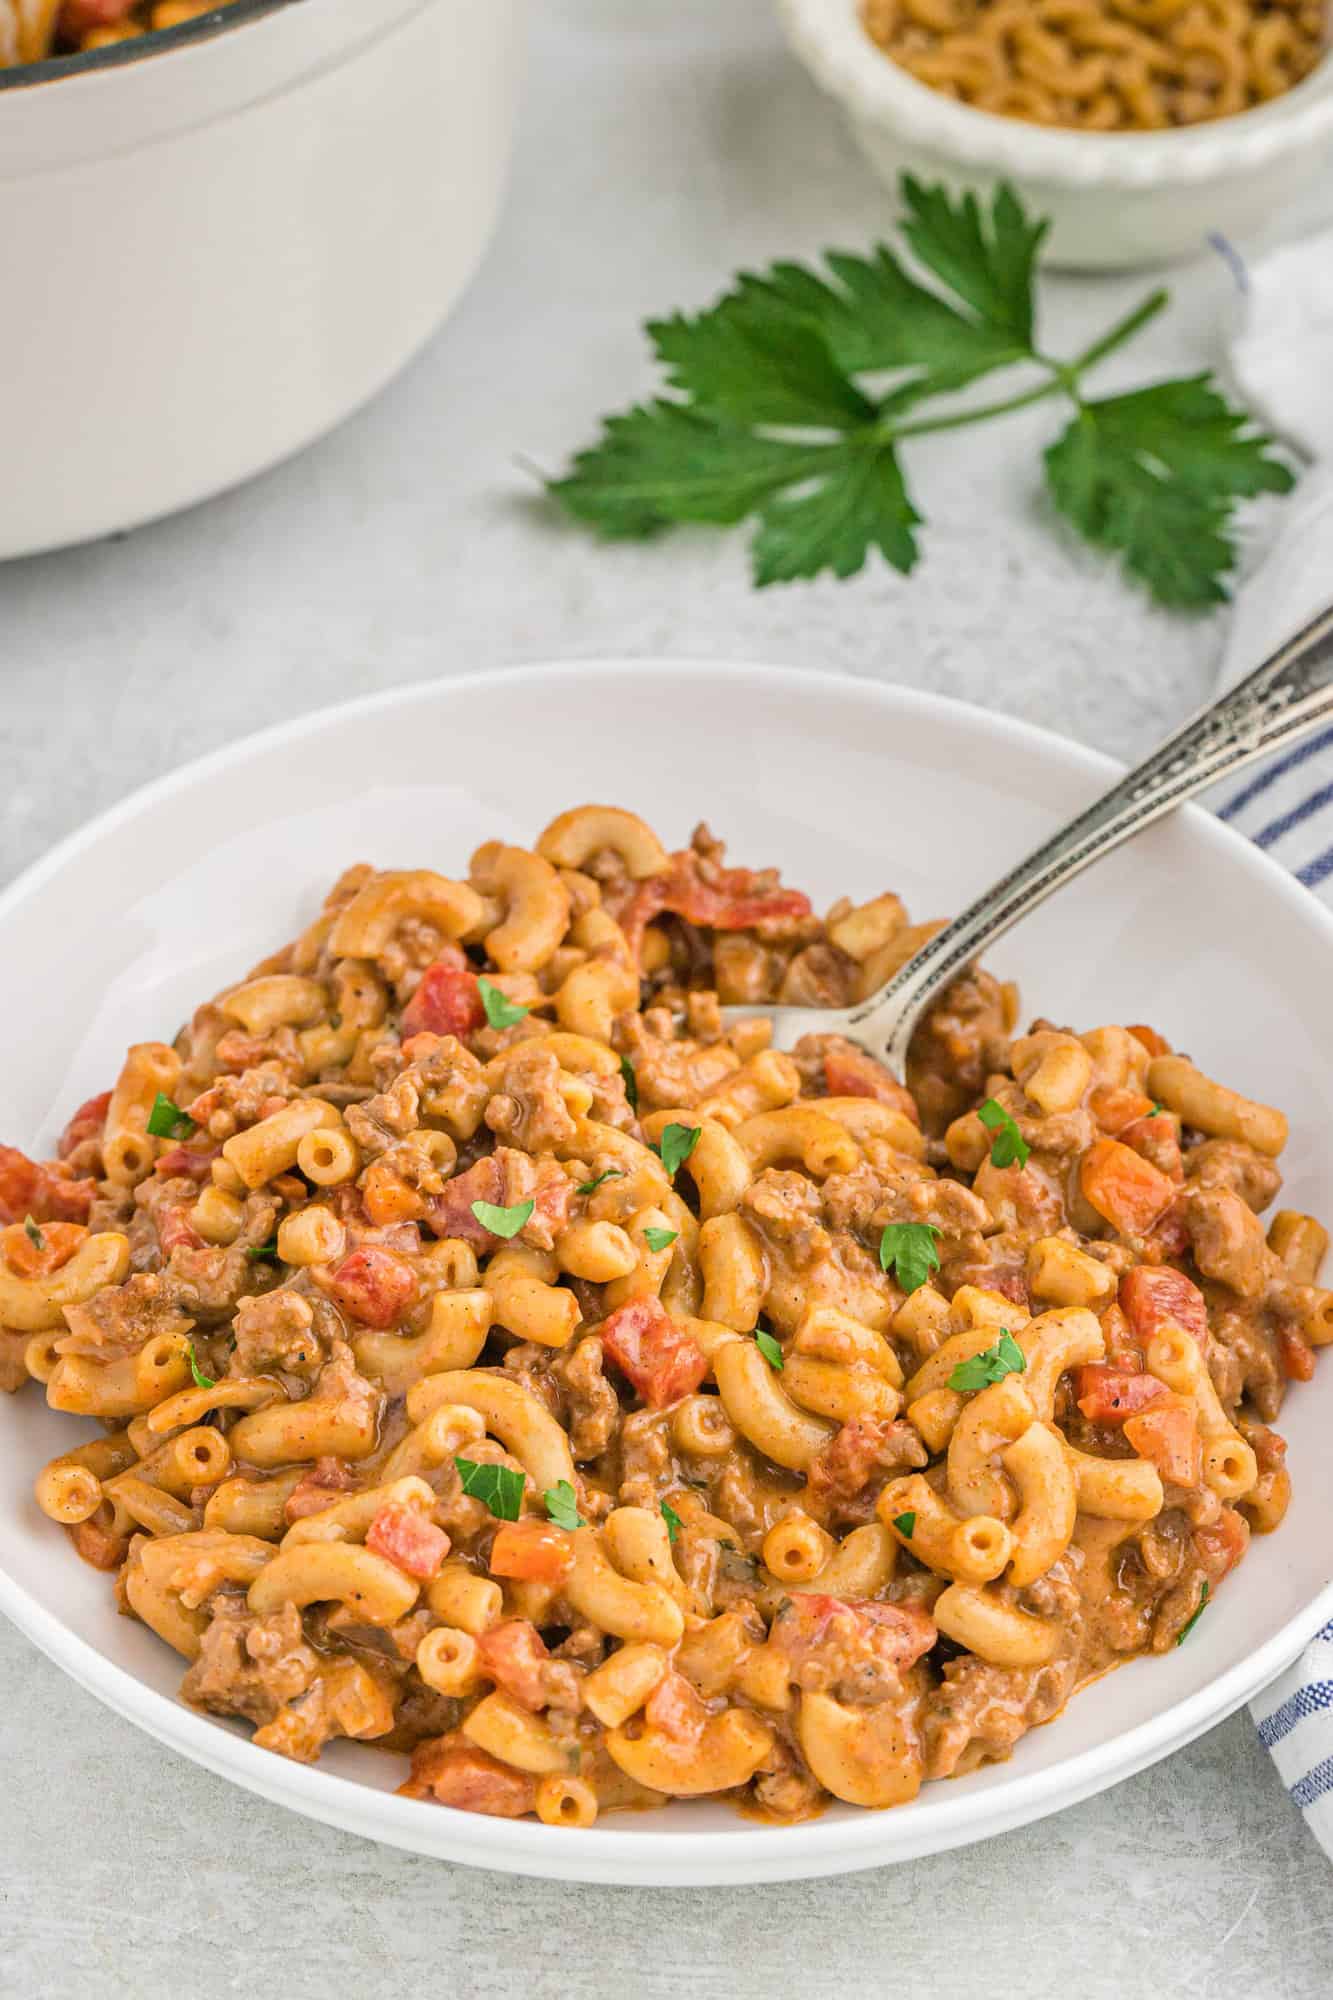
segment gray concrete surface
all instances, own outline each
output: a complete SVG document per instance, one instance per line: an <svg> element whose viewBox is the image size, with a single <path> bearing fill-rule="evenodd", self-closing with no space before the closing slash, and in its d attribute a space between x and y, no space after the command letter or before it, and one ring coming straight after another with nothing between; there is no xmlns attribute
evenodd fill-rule
<svg viewBox="0 0 1333 2000"><path fill-rule="evenodd" d="M871 240L888 216L836 117L783 54L764 0L548 0L535 11L533 75L511 201L494 252L460 312L405 377L335 437L242 491L130 538L0 569L0 881L141 781L258 726L372 688L519 659L662 651L792 662L929 686L1042 722L1124 755L1142 750L1210 686L1223 625L1155 616L1044 517L1036 458L1050 431L1042 412L917 449L911 471L930 527L920 571L755 595L738 536L687 535L649 549L600 549L537 502L516 456L555 468L601 413L648 386L637 320L710 295L739 263ZM0 1994L22 2000L216 2000L259 1990L291 2000L332 1992L757 2000L775 1994L951 1994L1094 2000L1315 2000L1333 1987L1333 1879L1242 1716L1102 1798L982 1847L833 1882L718 1892L629 1892L504 1880L377 1848L284 1814L165 1752L70 1684L9 1627L0 1629ZM1215 363L1229 280L1211 265L1173 276L1174 310L1107 374L1113 383ZM1056 280L1047 292L1051 345L1072 349L1143 292L1143 280Z"/></svg>

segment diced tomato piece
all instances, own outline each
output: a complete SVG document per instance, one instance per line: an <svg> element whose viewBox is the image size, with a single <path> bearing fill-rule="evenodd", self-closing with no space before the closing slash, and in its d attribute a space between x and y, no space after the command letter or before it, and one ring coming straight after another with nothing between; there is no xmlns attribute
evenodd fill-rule
<svg viewBox="0 0 1333 2000"><path fill-rule="evenodd" d="M451 1546L449 1536L418 1509L402 1502L390 1502L379 1509L366 1532L365 1545L375 1553L381 1555L414 1578L428 1581L437 1575Z"/></svg>
<svg viewBox="0 0 1333 2000"><path fill-rule="evenodd" d="M1124 1087L1104 1085L1094 1089L1089 1096L1089 1108L1101 1129L1112 1136L1118 1136L1126 1125L1149 1115L1153 1108L1152 1100L1137 1091Z"/></svg>
<svg viewBox="0 0 1333 2000"><path fill-rule="evenodd" d="M1249 1544L1250 1532L1247 1522L1235 1509L1226 1506L1215 1523L1195 1529L1193 1536L1195 1549L1212 1585L1220 1582L1241 1559Z"/></svg>
<svg viewBox="0 0 1333 2000"><path fill-rule="evenodd" d="M429 1226L440 1238L458 1238L490 1251L500 1246L503 1240L487 1229L473 1213L473 1204L479 1200L499 1206L506 1206L506 1173L501 1159L489 1154L447 1182L442 1193L428 1200L426 1218ZM531 1196L535 1204L533 1217L520 1233L520 1240L538 1221L545 1226L537 1241L551 1242L567 1221L574 1194L574 1182L557 1173L535 1183Z"/></svg>
<svg viewBox="0 0 1333 2000"><path fill-rule="evenodd" d="M1127 1030L1148 1052L1151 1056L1156 1057L1172 1053L1171 1044L1153 1028L1144 1024L1129 1024Z"/></svg>
<svg viewBox="0 0 1333 2000"><path fill-rule="evenodd" d="M620 925L637 957L646 925L666 910L702 927L725 930L742 930L801 919L812 914L809 898L800 892L781 888L755 890L756 871L743 868L714 870L714 879L705 881L699 872L699 857L689 850L673 855L670 871L640 883L619 915Z"/></svg>
<svg viewBox="0 0 1333 2000"><path fill-rule="evenodd" d="M556 1585L563 1581L572 1568L574 1552L570 1533L557 1527L553 1522L528 1518L501 1524L492 1541L488 1565L492 1576Z"/></svg>
<svg viewBox="0 0 1333 2000"><path fill-rule="evenodd" d="M897 1109L919 1126L920 1121L918 1109L910 1093L886 1068L867 1053L840 1038L831 1038L823 1057L825 1088L829 1096L855 1096L871 1098Z"/></svg>
<svg viewBox="0 0 1333 2000"><path fill-rule="evenodd" d="M184 1177L203 1182L210 1179L212 1163L221 1155L221 1145L212 1145L201 1148L176 1145L159 1154L155 1162L154 1172L162 1178Z"/></svg>
<svg viewBox="0 0 1333 2000"><path fill-rule="evenodd" d="M203 1248L204 1239L191 1225L186 1207L176 1204L165 1204L158 1207L155 1218L159 1243L163 1256L168 1257L180 1246L194 1249Z"/></svg>
<svg viewBox="0 0 1333 2000"><path fill-rule="evenodd" d="M708 1370L707 1358L699 1346L683 1327L673 1320L656 1296L633 1299L613 1312L601 1326L603 1349L648 1405L659 1409L696 1390Z"/></svg>
<svg viewBox="0 0 1333 2000"><path fill-rule="evenodd" d="M708 1718L708 1712L692 1685L683 1675L669 1670L649 1695L644 1710L644 1717L649 1726L675 1742L689 1746L699 1741Z"/></svg>
<svg viewBox="0 0 1333 2000"><path fill-rule="evenodd" d="M1167 1393L1164 1386L1155 1376L1145 1373L1132 1373L1098 1363L1082 1365L1075 1370L1075 1394L1079 1409L1090 1422L1118 1425Z"/></svg>
<svg viewBox="0 0 1333 2000"><path fill-rule="evenodd" d="M1113 1301L1099 1316L1108 1361L1113 1366L1132 1373L1143 1372L1144 1356L1141 1348L1134 1341L1129 1321L1118 1302Z"/></svg>
<svg viewBox="0 0 1333 2000"><path fill-rule="evenodd" d="M72 1179L66 1169L33 1161L16 1148L0 1145L0 1223L21 1222L30 1217L37 1223L58 1220L86 1222L95 1192L95 1183L90 1179Z"/></svg>
<svg viewBox="0 0 1333 2000"><path fill-rule="evenodd" d="M1097 1139L1084 1155L1080 1167L1080 1184L1086 1200L1118 1233L1143 1236L1175 1197L1175 1185L1147 1161L1115 1139Z"/></svg>
<svg viewBox="0 0 1333 2000"><path fill-rule="evenodd" d="M1312 1349L1300 1333L1290 1328L1281 1328L1277 1337L1279 1356L1285 1377L1290 1380L1308 1381L1313 1378L1315 1371L1315 1357Z"/></svg>
<svg viewBox="0 0 1333 2000"><path fill-rule="evenodd" d="M843 1673L854 1668L858 1660L870 1659L902 1669L910 1667L936 1643L937 1630L933 1620L921 1606L909 1603L895 1604L802 1592L783 1602L771 1628L770 1639L799 1667L820 1653L838 1652Z"/></svg>
<svg viewBox="0 0 1333 2000"><path fill-rule="evenodd" d="M1144 1345L1168 1323L1179 1325L1202 1345L1207 1339L1207 1311L1202 1291L1184 1274L1167 1266L1138 1266L1125 1273L1120 1283L1118 1298L1138 1341Z"/></svg>
<svg viewBox="0 0 1333 2000"><path fill-rule="evenodd" d="M1182 1202L1178 1197L1158 1220L1149 1234L1142 1239L1142 1254L1146 1262L1155 1266L1180 1261L1190 1249L1190 1234Z"/></svg>
<svg viewBox="0 0 1333 2000"><path fill-rule="evenodd" d="M10 1224L0 1231L0 1248L10 1269L21 1276L34 1277L50 1275L67 1263L88 1233L83 1225L55 1220L42 1225L37 1232L41 1242L34 1242L23 1224Z"/></svg>
<svg viewBox="0 0 1333 2000"><path fill-rule="evenodd" d="M284 1510L285 1521L290 1524L311 1514L321 1512L333 1504L339 1495L355 1490L358 1481L349 1466L342 1460L333 1456L323 1456L317 1459L311 1471L305 1474L287 1499Z"/></svg>
<svg viewBox="0 0 1333 2000"><path fill-rule="evenodd" d="M362 1246L352 1251L336 1268L329 1279L328 1288L334 1298L360 1323L383 1329L393 1326L416 1295L416 1278L410 1266L393 1252L374 1246Z"/></svg>
<svg viewBox="0 0 1333 2000"><path fill-rule="evenodd" d="M1159 1112L1134 1119L1122 1129L1118 1135L1120 1142L1149 1162L1179 1187L1185 1178L1177 1122L1170 1114Z"/></svg>
<svg viewBox="0 0 1333 2000"><path fill-rule="evenodd" d="M1201 1476L1201 1444L1194 1410L1180 1398L1168 1395L1136 1414L1129 1416L1124 1425L1124 1435L1138 1455L1153 1465L1164 1481L1186 1488L1198 1486Z"/></svg>
<svg viewBox="0 0 1333 2000"><path fill-rule="evenodd" d="M483 1671L519 1703L535 1712L547 1704L548 1696L545 1668L550 1664L550 1653L531 1620L514 1619L494 1627L480 1636L477 1641Z"/></svg>
<svg viewBox="0 0 1333 2000"><path fill-rule="evenodd" d="M128 17L136 0L63 0L59 12L59 26L62 37L73 43L99 28L117 25Z"/></svg>
<svg viewBox="0 0 1333 2000"><path fill-rule="evenodd" d="M517 1818L535 1809L535 1781L531 1776L508 1767L476 1748L435 1739L419 1744L413 1754L411 1779L402 1789L408 1796L433 1798L436 1802L460 1810L507 1818Z"/></svg>
<svg viewBox="0 0 1333 2000"><path fill-rule="evenodd" d="M464 966L441 958L427 968L400 1019L400 1036L405 1041L421 1031L464 1038L485 1024L486 1017L476 975Z"/></svg>
<svg viewBox="0 0 1333 2000"><path fill-rule="evenodd" d="M57 1153L61 1159L67 1158L78 1146L101 1133L111 1098L110 1090L86 1100L75 1112L67 1124L57 1145Z"/></svg>

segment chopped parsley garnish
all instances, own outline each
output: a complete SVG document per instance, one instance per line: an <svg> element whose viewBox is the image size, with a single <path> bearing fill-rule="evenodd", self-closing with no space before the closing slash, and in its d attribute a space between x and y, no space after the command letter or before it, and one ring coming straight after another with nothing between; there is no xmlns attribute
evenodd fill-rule
<svg viewBox="0 0 1333 2000"><path fill-rule="evenodd" d="M620 1060L620 1071L624 1084L627 1100L631 1109L637 1113L639 1102L637 1079L633 1066L627 1056L621 1055Z"/></svg>
<svg viewBox="0 0 1333 2000"><path fill-rule="evenodd" d="M507 1207L480 1200L471 1203L471 1211L480 1224L491 1233L503 1239L513 1238L521 1231L535 1211L535 1199L531 1199Z"/></svg>
<svg viewBox="0 0 1333 2000"><path fill-rule="evenodd" d="M262 1244L246 1246L246 1255L251 1261L270 1260L276 1259L278 1252L277 1239L275 1235Z"/></svg>
<svg viewBox="0 0 1333 2000"><path fill-rule="evenodd" d="M1154 1103L1151 1109L1146 1115L1149 1118L1154 1118L1162 1114L1163 1108L1160 1104Z"/></svg>
<svg viewBox="0 0 1333 2000"><path fill-rule="evenodd" d="M624 1177L625 1170L614 1168L603 1171L592 1179L577 1186L576 1192L582 1195L589 1195L605 1182L615 1177Z"/></svg>
<svg viewBox="0 0 1333 2000"><path fill-rule="evenodd" d="M477 981L478 989L488 1024L495 1029L505 1029L515 1025L529 1014L530 1008L510 1000L498 986L484 976L479 976Z"/></svg>
<svg viewBox="0 0 1333 2000"><path fill-rule="evenodd" d="M677 1123L669 1123L663 1131L659 1148L661 1159L669 1177L673 1179L678 1170L692 1154L701 1136L701 1128L685 1126Z"/></svg>
<svg viewBox="0 0 1333 2000"><path fill-rule="evenodd" d="M1199 1620L1209 1600L1210 1588L1208 1581L1204 1579L1198 1605L1178 1634L1175 1642L1178 1647L1183 1643Z"/></svg>
<svg viewBox="0 0 1333 2000"><path fill-rule="evenodd" d="M1025 1372L1027 1364L1023 1351L1007 1329L1002 1329L998 1338L990 1347L955 1366L948 1378L948 1387L960 1392L977 1391L1000 1381L1010 1374Z"/></svg>
<svg viewBox="0 0 1333 2000"><path fill-rule="evenodd" d="M660 1504L660 1511L666 1525L668 1533L669 1542L674 1546L683 1524L681 1518L668 1502L664 1500Z"/></svg>
<svg viewBox="0 0 1333 2000"><path fill-rule="evenodd" d="M187 1355L193 1380L197 1387L206 1389L216 1386L216 1379L209 1376L202 1372L198 1365L192 1342L187 1345Z"/></svg>
<svg viewBox="0 0 1333 2000"><path fill-rule="evenodd" d="M940 1259L934 1239L941 1233L937 1226L924 1223L893 1223L885 1226L880 1240L879 1257L881 1269L887 1272L892 1266L900 1286L910 1294L926 1282L932 1272L940 1268Z"/></svg>
<svg viewBox="0 0 1333 2000"><path fill-rule="evenodd" d="M46 1240L42 1231L30 1215L25 1217L23 1226L25 1233L30 1241L38 1251L46 1251Z"/></svg>
<svg viewBox="0 0 1333 2000"><path fill-rule="evenodd" d="M519 1520L525 1484L524 1473L497 1463L479 1463L457 1455L453 1462L459 1473L464 1494L479 1500L499 1519L513 1521Z"/></svg>
<svg viewBox="0 0 1333 2000"><path fill-rule="evenodd" d="M154 1137L181 1141L191 1136L197 1128L194 1120L163 1093L158 1091L147 1120L147 1132Z"/></svg>
<svg viewBox="0 0 1333 2000"><path fill-rule="evenodd" d="M1002 1169L1013 1165L1024 1166L1029 1158L1030 1148L1023 1138L1015 1120L995 1099L989 1098L979 1107L977 1115L988 1131L995 1135L990 1152L991 1165Z"/></svg>
<svg viewBox="0 0 1333 2000"><path fill-rule="evenodd" d="M772 1333L762 1328L757 1328L754 1337L757 1345L764 1358L775 1371L781 1372L785 1365L783 1353L780 1343Z"/></svg>
<svg viewBox="0 0 1333 2000"><path fill-rule="evenodd" d="M912 1539L917 1518L915 1510L908 1510L894 1517L892 1524L905 1539Z"/></svg>
<svg viewBox="0 0 1333 2000"><path fill-rule="evenodd" d="M677 1240L678 1232L660 1227L650 1226L644 1230L645 1240L650 1251L658 1253L667 1248Z"/></svg>
<svg viewBox="0 0 1333 2000"><path fill-rule="evenodd" d="M576 1493L570 1482L562 1479L553 1488L545 1490L543 1497L549 1518L557 1527L573 1531L585 1525L578 1511Z"/></svg>

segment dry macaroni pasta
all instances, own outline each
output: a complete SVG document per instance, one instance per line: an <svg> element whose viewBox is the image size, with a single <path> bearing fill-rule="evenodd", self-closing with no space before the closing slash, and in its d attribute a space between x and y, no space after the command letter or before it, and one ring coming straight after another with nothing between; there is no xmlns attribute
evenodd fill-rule
<svg viewBox="0 0 1333 2000"><path fill-rule="evenodd" d="M114 1087L77 1109L49 1162L0 1147L0 1382L103 1426L36 1474L37 1503L83 1559L115 1576L121 1603L186 1658L185 1698L254 1725L260 1745L307 1762L337 1736L380 1742L410 1762L402 1789L419 1800L579 1829L607 1810L720 1792L788 1821L836 1799L881 1808L1009 1750L1108 1665L1176 1645L1257 1532L1278 1526L1290 1494L1276 1412L1333 1334L1321 1225L1291 1209L1259 1221L1279 1189L1285 1119L1208 1076L1143 1025L1015 1032L1017 995L978 969L962 975L917 1031L906 1086L836 1034L774 1052L761 1022L723 1029L719 1000L849 1004L926 935L889 894L819 916L773 873L731 868L705 828L678 854L622 807L565 812L528 850L483 843L466 876L352 868L300 939L196 1012L172 1043L138 1043Z"/></svg>
<svg viewBox="0 0 1333 2000"><path fill-rule="evenodd" d="M1324 0L862 0L867 33L892 59L922 83L980 109L1048 125L1107 131L1182 126L1246 111L1293 88L1316 66L1328 45Z"/></svg>

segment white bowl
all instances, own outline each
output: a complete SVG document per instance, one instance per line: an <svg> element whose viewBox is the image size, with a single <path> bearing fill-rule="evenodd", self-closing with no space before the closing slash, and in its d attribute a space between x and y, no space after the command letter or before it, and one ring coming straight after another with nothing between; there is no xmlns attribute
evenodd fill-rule
<svg viewBox="0 0 1333 2000"><path fill-rule="evenodd" d="M875 45L863 27L860 0L777 0L792 46L822 86L843 103L857 139L879 175L895 189L904 170L960 188L1007 178L1034 211L1053 219L1047 254L1056 264L1076 268L1129 268L1193 255L1213 233L1234 234L1280 223L1283 211L1333 156L1333 54L1291 92L1250 113L1166 132L1100 134L1048 128L974 109L919 82Z"/></svg>
<svg viewBox="0 0 1333 2000"><path fill-rule="evenodd" d="M256 0L156 37L72 60L0 72L0 426L9 476L0 482L0 557L29 553L139 524L236 483L321 435L382 386L438 326L476 267L496 216L511 144L521 67L523 0L331 0L297 6Z"/></svg>
<svg viewBox="0 0 1333 2000"><path fill-rule="evenodd" d="M339 868L356 858L457 868L482 836L529 840L558 808L590 796L636 804L673 844L705 814L742 863L777 863L820 901L897 886L921 917L955 908L1110 781L1111 762L1032 728L937 698L829 676L766 669L626 660L528 669L414 687L293 722L172 773L64 843L0 897L0 1011L12 1056L0 1076L0 1137L37 1147L52 1142L68 1109L107 1083L128 1040L172 1032L194 1003L299 929ZM366 1746L336 1745L311 1769L253 1747L242 1728L189 1711L176 1697L184 1664L144 1626L116 1615L109 1578L84 1566L31 1499L32 1476L74 1430L32 1391L0 1401L0 1607L76 1680L153 1735L235 1782L316 1818L424 1854L522 1873L641 1884L724 1883L802 1877L866 1867L965 1843L1072 1803L1159 1758L1220 1719L1282 1669L1333 1610L1333 1454L1327 1449L1333 1380L1327 1360L1314 1386L1295 1390L1283 1415L1296 1494L1287 1522L1226 1583L1185 1646L1106 1676L1000 1766L926 1789L914 1803L879 1815L841 1807L795 1828L756 1826L720 1804L610 1817L587 1833L477 1817L393 1795L406 1764ZM1211 817L1189 808L1039 911L992 956L997 971L1022 978L1026 1009L1081 1023L1148 1018L1228 1082L1288 1107L1294 1118L1285 1200L1333 1216L1333 1063L1326 1009L1333 968L1333 919L1281 869ZM22 1783L42 1783L43 1745L27 1745Z"/></svg>

